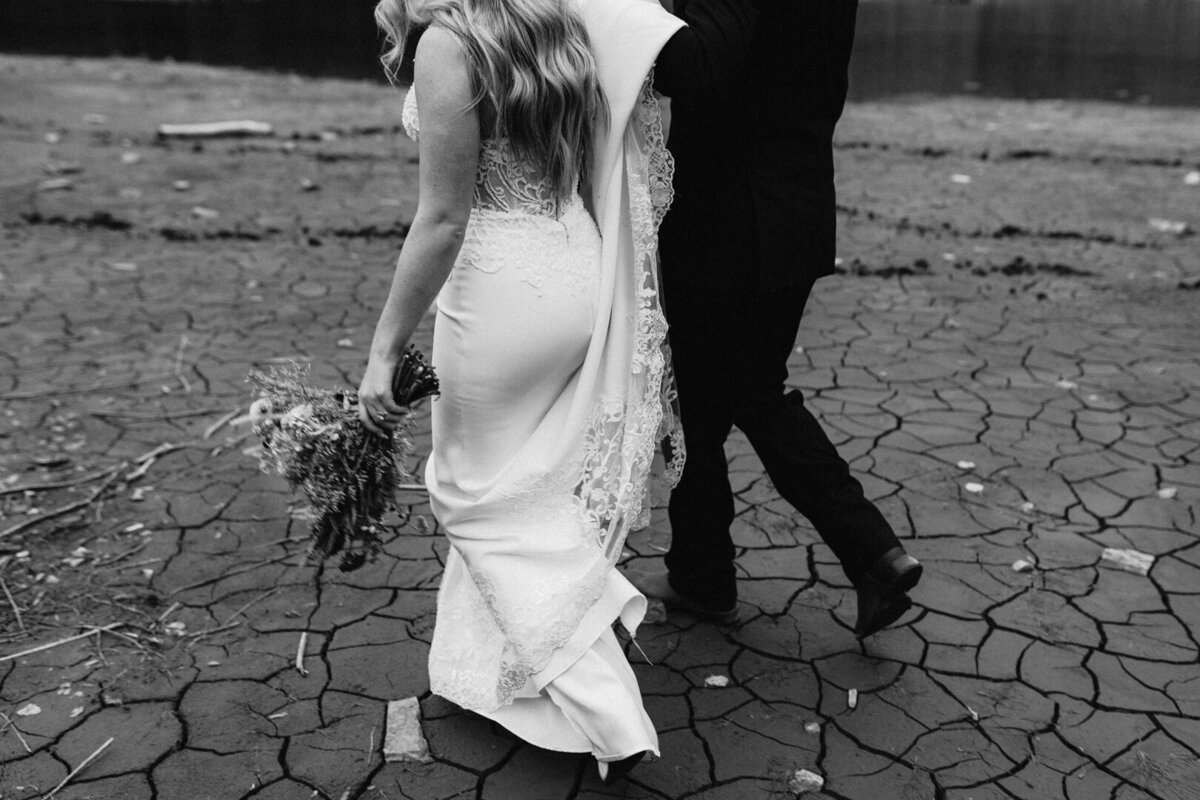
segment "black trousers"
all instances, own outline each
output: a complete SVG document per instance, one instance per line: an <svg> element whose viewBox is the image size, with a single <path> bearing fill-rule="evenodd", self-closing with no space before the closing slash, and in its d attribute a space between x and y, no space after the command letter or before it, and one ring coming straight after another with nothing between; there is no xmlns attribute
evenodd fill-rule
<svg viewBox="0 0 1200 800"><path fill-rule="evenodd" d="M816 419L805 406L800 391L785 391L789 359L812 284L770 291L759 290L736 279L718 279L719 288L678 262L665 266L664 293L688 459L680 483L671 496L669 511L673 539L666 560L672 586L682 594L726 608L736 602L735 551L730 532L735 509L723 445L734 424L745 433L780 495L808 519L839 560L853 582L886 551L900 543L878 508L864 497L863 490Z"/></svg>

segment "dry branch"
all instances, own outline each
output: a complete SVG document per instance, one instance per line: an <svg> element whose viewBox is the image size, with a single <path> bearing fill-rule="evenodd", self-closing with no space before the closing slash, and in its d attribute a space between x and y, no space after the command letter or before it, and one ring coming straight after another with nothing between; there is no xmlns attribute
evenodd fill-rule
<svg viewBox="0 0 1200 800"><path fill-rule="evenodd" d="M0 532L0 539L6 538L48 520L63 516L86 507L96 501L117 479L127 464L127 462L109 471L108 477L103 484L93 491L89 497L38 516L26 520Z"/></svg>
<svg viewBox="0 0 1200 800"><path fill-rule="evenodd" d="M0 717L3 717L6 725L0 728L1 733L9 727L11 727L27 753L32 754L32 750L20 730L8 715L0 711Z"/></svg>
<svg viewBox="0 0 1200 800"><path fill-rule="evenodd" d="M0 586L13 612L18 625L23 633L28 633L23 620L20 609L2 576L0 578Z"/></svg>
<svg viewBox="0 0 1200 800"><path fill-rule="evenodd" d="M208 427L204 432L202 438L206 440L211 438L215 433L231 421L243 410L239 408L234 408Z"/></svg>
<svg viewBox="0 0 1200 800"><path fill-rule="evenodd" d="M0 663L20 658L47 650L101 633L108 632L123 625L123 623L112 623L105 626L93 627L82 633L31 648L26 650L0 657Z"/></svg>
<svg viewBox="0 0 1200 800"><path fill-rule="evenodd" d="M91 754L84 759L80 764L70 771L64 779L53 789L50 792L43 796L42 800L51 800L71 779L85 768L88 764L102 753L114 741L114 737L109 737L104 743Z"/></svg>

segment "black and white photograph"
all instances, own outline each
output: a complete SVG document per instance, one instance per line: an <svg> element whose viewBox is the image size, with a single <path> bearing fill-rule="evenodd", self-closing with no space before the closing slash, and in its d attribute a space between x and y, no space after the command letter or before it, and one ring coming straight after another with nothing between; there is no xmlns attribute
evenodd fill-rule
<svg viewBox="0 0 1200 800"><path fill-rule="evenodd" d="M1200 0L0 0L0 800L1200 800Z"/></svg>

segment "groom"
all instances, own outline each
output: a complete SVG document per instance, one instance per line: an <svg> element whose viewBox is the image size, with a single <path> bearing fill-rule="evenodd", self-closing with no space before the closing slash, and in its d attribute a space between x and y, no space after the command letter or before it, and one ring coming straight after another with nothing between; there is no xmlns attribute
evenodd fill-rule
<svg viewBox="0 0 1200 800"><path fill-rule="evenodd" d="M807 299L817 279L834 272L835 206L832 137L845 100L858 0L675 0L674 9L699 34L707 33L724 47L721 79L705 81L665 47L656 66L655 88L673 99L669 148L675 159L675 200L660 232L664 295L687 450L686 468L668 506L673 540L665 560L668 572L634 582L645 593L673 606L728 623L736 620L735 548L729 531L735 511L723 445L734 424L748 437L779 494L803 514L833 551L857 592L856 636L861 640L895 622L912 605L907 593L920 578L922 566L903 549L889 524L874 506L796 390L786 391L787 366Z"/></svg>

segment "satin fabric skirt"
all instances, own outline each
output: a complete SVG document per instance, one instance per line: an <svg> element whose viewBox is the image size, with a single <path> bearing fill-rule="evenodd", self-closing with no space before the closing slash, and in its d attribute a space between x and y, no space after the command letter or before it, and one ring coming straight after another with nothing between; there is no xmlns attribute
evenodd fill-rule
<svg viewBox="0 0 1200 800"><path fill-rule="evenodd" d="M497 722L530 743L551 750L591 753L604 762L643 751L658 752L657 736L643 706L636 678L611 628L618 617L633 631L643 615L646 601L606 560L573 511L574 486L554 475L566 448L578 446L576 381L596 324L600 242L595 226L581 203L573 203L559 219L505 213L473 218L459 260L438 298L432 359L440 378L442 395L433 402L433 449L425 472L432 508L451 545L438 597L437 621L429 658L432 691ZM561 604L578 604L568 626L549 632L553 647L532 657L522 644L547 634L540 621ZM573 590L582 586L600 587L589 594Z"/></svg>

